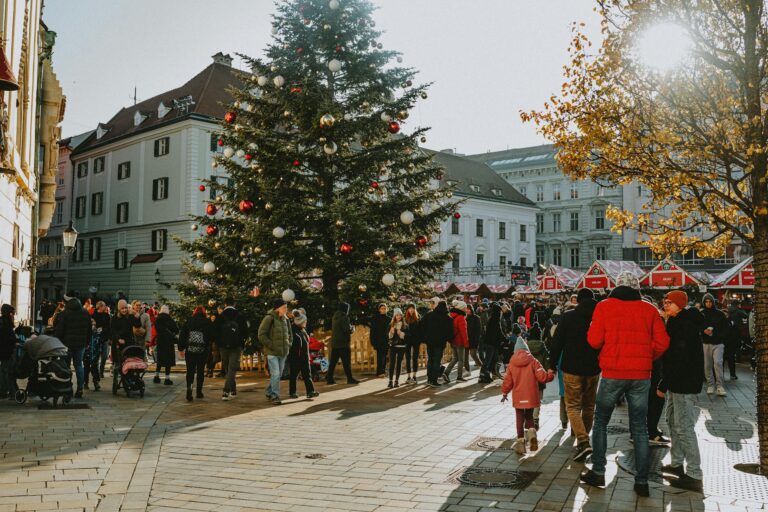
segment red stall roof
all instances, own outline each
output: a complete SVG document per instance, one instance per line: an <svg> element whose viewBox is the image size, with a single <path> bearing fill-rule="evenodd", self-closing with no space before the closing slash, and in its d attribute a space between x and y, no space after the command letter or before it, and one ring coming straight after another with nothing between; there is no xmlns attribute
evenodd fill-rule
<svg viewBox="0 0 768 512"><path fill-rule="evenodd" d="M643 277L645 273L639 265L632 261L608 260L596 260L584 274L577 284L577 288L602 289L610 289L615 288L617 276L623 272L630 272L639 279Z"/></svg>
<svg viewBox="0 0 768 512"><path fill-rule="evenodd" d="M753 262L753 258L750 257L722 274L713 281L710 285L711 287L727 289L753 289L755 280L754 275Z"/></svg>
<svg viewBox="0 0 768 512"><path fill-rule="evenodd" d="M640 281L642 287L661 289L674 289L686 285L700 285L701 282L674 262L668 259L665 259L660 262L643 277Z"/></svg>
<svg viewBox="0 0 768 512"><path fill-rule="evenodd" d="M567 268L551 264L539 281L538 287L538 291L554 291L566 289L573 289L581 278L583 273Z"/></svg>

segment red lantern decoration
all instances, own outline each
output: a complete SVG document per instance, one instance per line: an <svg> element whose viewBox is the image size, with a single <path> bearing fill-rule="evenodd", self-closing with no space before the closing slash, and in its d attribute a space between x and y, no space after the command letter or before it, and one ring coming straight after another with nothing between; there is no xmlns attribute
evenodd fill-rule
<svg viewBox="0 0 768 512"><path fill-rule="evenodd" d="M343 254L347 255L351 253L353 249L353 247L350 243L346 243L346 242L341 244L340 248L340 252Z"/></svg>
<svg viewBox="0 0 768 512"><path fill-rule="evenodd" d="M290 90L291 93L300 93L302 92L302 88L300 87L292 87Z"/></svg>
<svg viewBox="0 0 768 512"><path fill-rule="evenodd" d="M400 125L399 123L395 121L391 121L388 125L388 131L393 134L397 134L400 130Z"/></svg>
<svg viewBox="0 0 768 512"><path fill-rule="evenodd" d="M254 156L249 153L246 153L244 157L246 161L248 161L252 160L253 157Z"/></svg>
<svg viewBox="0 0 768 512"><path fill-rule="evenodd" d="M206 213L211 216L216 214L218 210L215 204L208 204L206 208Z"/></svg>
<svg viewBox="0 0 768 512"><path fill-rule="evenodd" d="M218 227L214 225L208 225L206 231L209 236L216 236L218 233Z"/></svg>
<svg viewBox="0 0 768 512"><path fill-rule="evenodd" d="M204 192L206 189L205 185L200 185L199 187L199 191L202 192Z"/></svg>
<svg viewBox="0 0 768 512"><path fill-rule="evenodd" d="M416 244L420 247L422 248L426 246L428 241L426 236L421 235L416 238Z"/></svg>
<svg viewBox="0 0 768 512"><path fill-rule="evenodd" d="M379 187L379 183L377 181L373 181L371 184L371 187L375 189L378 189Z"/></svg>
<svg viewBox="0 0 768 512"><path fill-rule="evenodd" d="M217 145L221 147L222 146L224 146L224 142L223 139L218 139L217 141Z"/></svg>
<svg viewBox="0 0 768 512"><path fill-rule="evenodd" d="M300 160L296 159L297 160L294 160L292 165L295 167L299 167L301 164Z"/></svg>
<svg viewBox="0 0 768 512"><path fill-rule="evenodd" d="M459 212L455 212L453 216L455 219L459 219L461 218L461 214Z"/></svg>
<svg viewBox="0 0 768 512"><path fill-rule="evenodd" d="M234 111L230 111L225 114L224 118L225 122L229 123L229 124L233 123L236 119L237 115Z"/></svg>
<svg viewBox="0 0 768 512"><path fill-rule="evenodd" d="M246 214L253 210L254 206L254 205L253 201L249 200L244 200L239 203L239 209L241 213Z"/></svg>

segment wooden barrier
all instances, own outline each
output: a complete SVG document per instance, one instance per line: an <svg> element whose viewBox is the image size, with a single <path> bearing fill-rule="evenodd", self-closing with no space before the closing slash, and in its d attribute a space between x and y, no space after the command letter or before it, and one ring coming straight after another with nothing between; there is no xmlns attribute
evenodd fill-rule
<svg viewBox="0 0 768 512"><path fill-rule="evenodd" d="M371 345L369 339L369 328L365 326L356 326L355 331L352 335L351 342L351 360L353 372L360 373L374 373L376 368L376 352ZM251 355L244 355L241 359L240 367L242 371L253 371L267 375L267 364L266 357L262 352ZM331 331L315 331L312 336L325 344L325 357L330 359L331 343ZM426 345L421 343L418 363L419 369L425 369L427 360ZM443 363L446 364L451 360L452 354L450 347L446 346L443 357ZM341 364L337 364L337 371L341 369ZM403 372L405 372L405 361L403 361ZM217 369L221 366L217 365Z"/></svg>

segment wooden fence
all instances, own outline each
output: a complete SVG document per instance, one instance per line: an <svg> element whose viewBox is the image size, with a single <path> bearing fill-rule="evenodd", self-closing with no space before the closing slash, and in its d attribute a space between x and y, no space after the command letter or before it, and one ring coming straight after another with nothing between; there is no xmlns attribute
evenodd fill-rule
<svg viewBox="0 0 768 512"><path fill-rule="evenodd" d="M351 359L353 372L374 373L376 368L376 352L371 345L369 339L369 328L365 326L357 326L352 336L351 343ZM266 375L267 369L266 357L262 352L252 355L242 356L240 370L254 371ZM314 331L313 336L325 344L325 352L326 358L330 358L330 345L331 331ZM420 346L419 363L419 368L425 369L427 357L426 352L426 346L423 342ZM443 362L446 363L450 361L453 352L447 347L444 353ZM341 364L337 364L337 371L341 369ZM405 372L405 362L403 362L403 372Z"/></svg>

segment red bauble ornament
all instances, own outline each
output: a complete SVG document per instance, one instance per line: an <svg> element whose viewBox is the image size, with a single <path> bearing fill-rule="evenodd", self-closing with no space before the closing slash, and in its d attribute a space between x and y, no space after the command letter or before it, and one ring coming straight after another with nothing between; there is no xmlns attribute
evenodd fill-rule
<svg viewBox="0 0 768 512"><path fill-rule="evenodd" d="M393 134L397 134L400 130L400 125L399 123L395 121L391 121L388 125L388 131Z"/></svg>
<svg viewBox="0 0 768 512"><path fill-rule="evenodd" d="M293 161L292 165L295 167L299 167L301 164L300 160L297 159Z"/></svg>
<svg viewBox="0 0 768 512"><path fill-rule="evenodd" d="M206 231L209 236L216 236L218 233L218 227L214 225L208 225Z"/></svg>
<svg viewBox="0 0 768 512"><path fill-rule="evenodd" d="M300 47L296 49L296 53L298 54L302 54L304 51L305 50L301 47Z"/></svg>
<svg viewBox="0 0 768 512"><path fill-rule="evenodd" d="M254 205L253 201L249 200L244 200L239 203L239 209L241 213L246 214L253 210L254 206Z"/></svg>
<svg viewBox="0 0 768 512"><path fill-rule="evenodd" d="M459 219L461 218L461 214L459 212L455 212L453 216L455 219Z"/></svg>
<svg viewBox="0 0 768 512"><path fill-rule="evenodd" d="M366 308L368 305L368 300L364 298L358 300L358 302L361 307Z"/></svg>
<svg viewBox="0 0 768 512"><path fill-rule="evenodd" d="M377 181L373 181L371 184L371 187L375 189L378 189L379 187L379 183Z"/></svg>
<svg viewBox="0 0 768 512"><path fill-rule="evenodd" d="M246 161L248 161L252 160L253 157L254 156L249 153L246 153L244 157Z"/></svg>
<svg viewBox="0 0 768 512"><path fill-rule="evenodd" d="M233 123L236 119L237 115L234 111L230 111L225 114L224 118L225 122L229 123L229 124Z"/></svg>
<svg viewBox="0 0 768 512"><path fill-rule="evenodd" d="M421 235L416 238L416 243L419 247L423 247L422 248L426 246L428 241L426 236Z"/></svg>
<svg viewBox="0 0 768 512"><path fill-rule="evenodd" d="M206 213L211 216L216 214L218 210L216 206L213 204L208 204L206 208Z"/></svg>
<svg viewBox="0 0 768 512"><path fill-rule="evenodd" d="M338 53L342 52L344 48L340 45L338 45L335 47L335 51Z"/></svg>
<svg viewBox="0 0 768 512"><path fill-rule="evenodd" d="M204 192L206 189L205 185L200 185L199 187L199 191L202 192Z"/></svg>
<svg viewBox="0 0 768 512"><path fill-rule="evenodd" d="M352 245L348 243L342 243L340 247L340 252L343 254L347 255L351 253L353 249Z"/></svg>
<svg viewBox="0 0 768 512"><path fill-rule="evenodd" d="M224 146L224 142L223 139L218 139L217 141L217 145L221 147L222 146Z"/></svg>
<svg viewBox="0 0 768 512"><path fill-rule="evenodd" d="M291 93L300 93L302 92L302 88L300 87L292 87L290 90Z"/></svg>

